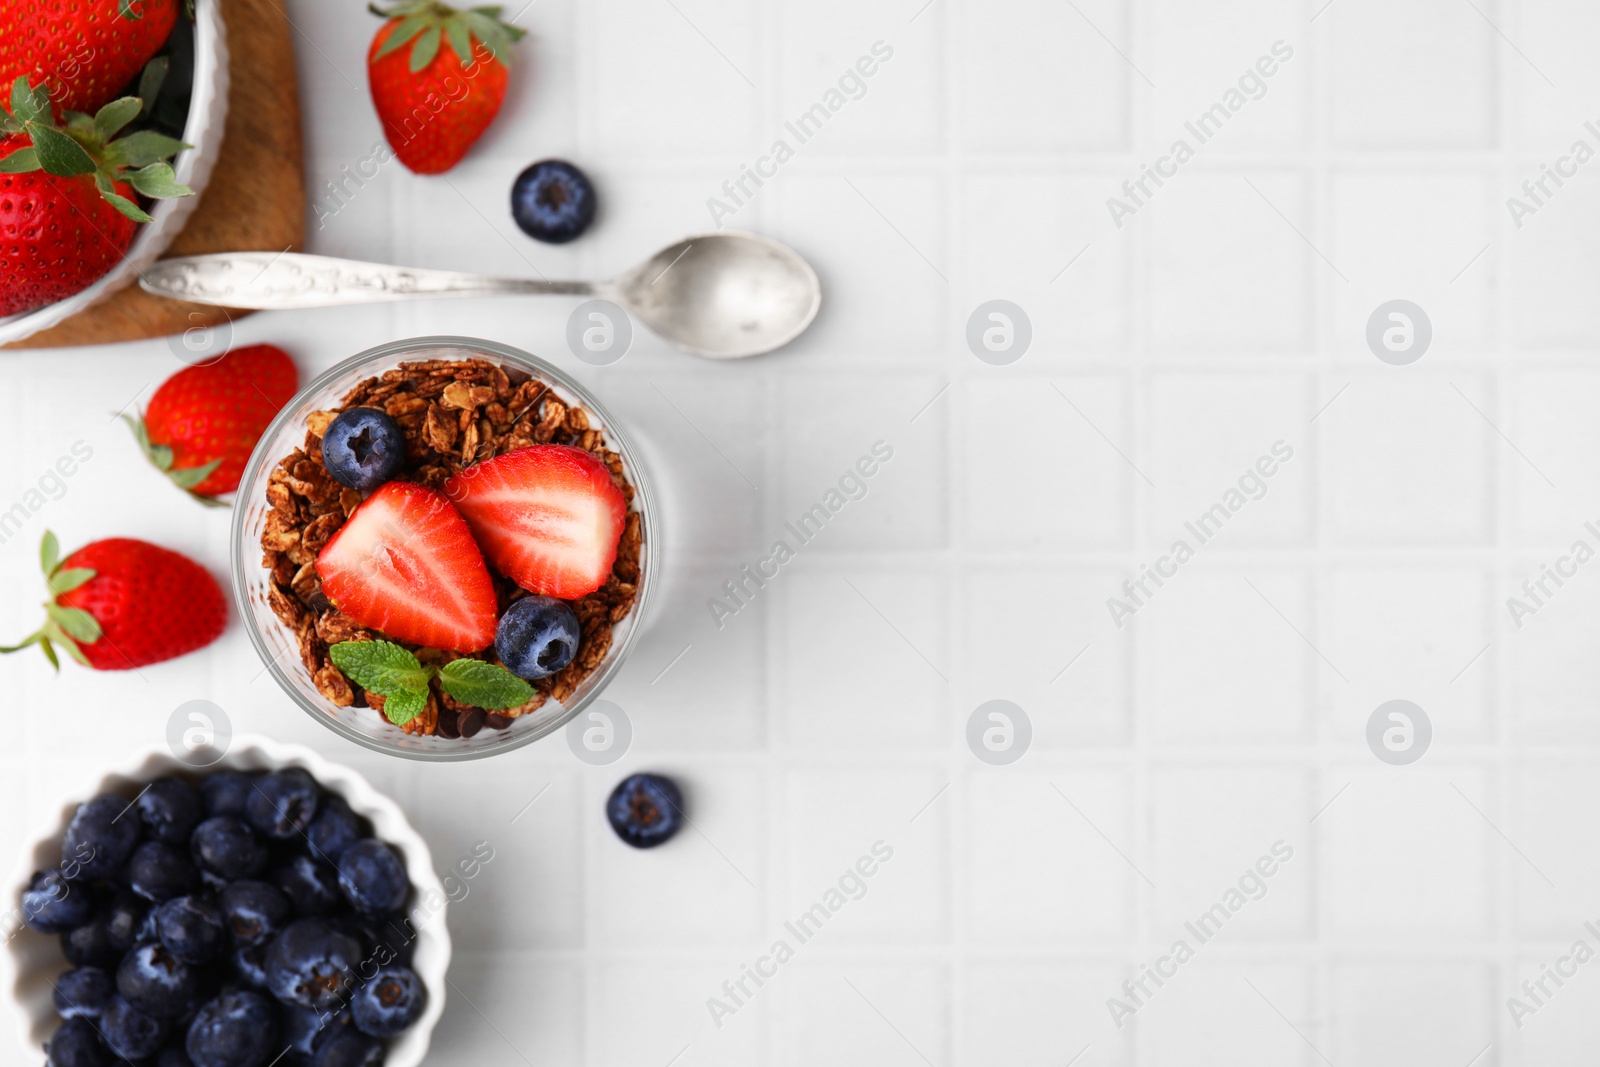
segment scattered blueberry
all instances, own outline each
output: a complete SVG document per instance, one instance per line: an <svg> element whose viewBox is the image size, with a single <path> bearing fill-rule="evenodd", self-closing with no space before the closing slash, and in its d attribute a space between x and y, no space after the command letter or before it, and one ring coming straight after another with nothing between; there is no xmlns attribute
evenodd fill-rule
<svg viewBox="0 0 1600 1067"><path fill-rule="evenodd" d="M322 442L323 461L329 475L342 485L362 491L374 490L388 480L405 459L405 436L395 420L385 412L374 408L357 407L345 410L332 421L324 432Z"/></svg>
<svg viewBox="0 0 1600 1067"><path fill-rule="evenodd" d="M165 778L151 783L139 796L135 802L146 835L151 839L173 845L182 845L187 843L193 830L203 817L204 811L200 795L194 787L179 779Z"/></svg>
<svg viewBox="0 0 1600 1067"><path fill-rule="evenodd" d="M338 880L346 898L357 910L370 915L381 915L396 910L404 903L409 886L403 865L393 849L381 841L369 838L358 842L345 849L340 858Z"/></svg>
<svg viewBox="0 0 1600 1067"><path fill-rule="evenodd" d="M384 1061L384 1046L376 1039L353 1028L346 1028L331 1035L317 1050L311 1061L311 1067L381 1067Z"/></svg>
<svg viewBox="0 0 1600 1067"><path fill-rule="evenodd" d="M513 218L520 229L533 238L548 243L559 244L571 241L588 229L596 213L597 199L591 182L581 170L566 161L551 159L534 163L519 174L512 187L511 202Z"/></svg>
<svg viewBox="0 0 1600 1067"><path fill-rule="evenodd" d="M121 995L113 997L100 1016L99 1027L102 1038L112 1051L123 1059L136 1062L152 1055L162 1047L167 1033L166 1024L159 1019L136 1008Z"/></svg>
<svg viewBox="0 0 1600 1067"><path fill-rule="evenodd" d="M355 967L361 962L360 944L321 920L308 918L294 921L273 941L266 955L266 973L269 989L279 1000L322 1011L337 1009L347 997Z"/></svg>
<svg viewBox="0 0 1600 1067"><path fill-rule="evenodd" d="M107 878L116 874L131 855L141 836L141 821L135 813L123 818L130 806L126 799L108 794L101 794L82 804L68 826L62 846L63 866L74 865L76 873L72 877L89 880Z"/></svg>
<svg viewBox="0 0 1600 1067"><path fill-rule="evenodd" d="M541 595L528 595L513 602L500 619L496 631L494 646L499 659L510 672L529 681L545 678L567 666L575 655L581 636L580 626L573 609L564 601Z"/></svg>
<svg viewBox="0 0 1600 1067"><path fill-rule="evenodd" d="M265 868L268 858L266 850L258 841L248 825L234 816L215 816L207 819L197 827L191 839L191 851L196 862L203 869L229 880L254 877Z"/></svg>
<svg viewBox="0 0 1600 1067"><path fill-rule="evenodd" d="M176 957L190 964L205 964L216 958L227 945L227 927L223 913L217 905L195 896L182 896L168 900L156 910L156 923L160 942Z"/></svg>
<svg viewBox="0 0 1600 1067"><path fill-rule="evenodd" d="M220 893L219 901L234 941L237 945L253 945L265 943L277 934L291 919L294 908L286 895L277 887L261 881L241 880L231 884Z"/></svg>
<svg viewBox="0 0 1600 1067"><path fill-rule="evenodd" d="M57 869L35 872L22 896L23 917L29 928L41 933L49 934L62 933L87 923L92 916L93 901L87 888L70 883Z"/></svg>
<svg viewBox="0 0 1600 1067"><path fill-rule="evenodd" d="M188 855L178 847L157 841L145 841L136 848L127 866L127 881L130 888L140 896L157 903L191 892L198 884L198 873Z"/></svg>
<svg viewBox="0 0 1600 1067"><path fill-rule="evenodd" d="M331 864L335 863L343 849L364 836L362 822L342 797L328 796L323 798L317 814L307 830L307 834L312 854Z"/></svg>
<svg viewBox="0 0 1600 1067"><path fill-rule="evenodd" d="M407 1029L421 1016L427 1001L426 991L417 975L403 965L382 968L356 991L351 1003L351 1011L356 1026L363 1032L380 1037L393 1036Z"/></svg>
<svg viewBox="0 0 1600 1067"><path fill-rule="evenodd" d="M192 1007L200 988L200 974L157 941L138 946L124 958L116 973L117 992L132 1006L149 1015L163 1019L174 1019Z"/></svg>
<svg viewBox="0 0 1600 1067"><path fill-rule="evenodd" d="M254 784L261 775L235 771L220 771L207 776L201 782L199 789L206 817L223 815L245 816L247 800L254 791Z"/></svg>
<svg viewBox="0 0 1600 1067"><path fill-rule="evenodd" d="M266 775L257 783L247 801L246 813L250 826L267 838L281 841L300 838L315 816L320 798L320 791L316 783L307 772L297 767Z"/></svg>
<svg viewBox="0 0 1600 1067"><path fill-rule="evenodd" d="M608 799L606 807L607 818L613 829L624 842L637 848L650 848L664 843L677 833L683 820L683 805L680 790L673 780L664 776L646 773L632 775L620 782Z"/></svg>
<svg viewBox="0 0 1600 1067"><path fill-rule="evenodd" d="M53 1000L58 1015L64 1019L80 1016L95 1018L101 1014L116 992L114 980L106 971L93 967L81 967L66 972L57 978L54 983Z"/></svg>
<svg viewBox="0 0 1600 1067"><path fill-rule="evenodd" d="M248 991L230 991L223 993L203 1006L188 1028L185 1048L195 1067L261 1067L279 1054L275 1049L279 1032L277 1014L272 1003L262 995Z"/></svg>
<svg viewBox="0 0 1600 1067"><path fill-rule="evenodd" d="M274 870L270 876L272 881L292 903L295 913L302 916L319 916L328 914L338 909L342 902L337 873L332 867L306 854L299 854Z"/></svg>
<svg viewBox="0 0 1600 1067"><path fill-rule="evenodd" d="M47 1067L103 1067L111 1061L111 1054L101 1040L95 1024L85 1017L67 1018L52 1036L48 1045L48 1056Z"/></svg>

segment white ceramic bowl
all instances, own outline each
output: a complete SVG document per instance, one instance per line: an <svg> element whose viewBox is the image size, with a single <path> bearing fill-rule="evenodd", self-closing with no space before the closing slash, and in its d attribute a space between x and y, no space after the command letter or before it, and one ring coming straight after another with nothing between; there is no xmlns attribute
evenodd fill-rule
<svg viewBox="0 0 1600 1067"><path fill-rule="evenodd" d="M229 54L220 0L195 0L195 66L190 106L183 140L194 147L180 153L174 163L177 181L194 189L194 196L156 202L150 209L151 222L140 226L125 258L98 282L73 296L38 309L0 319L0 344L15 342L57 324L122 287L157 260L183 226L199 200L220 151L227 111Z"/></svg>
<svg viewBox="0 0 1600 1067"><path fill-rule="evenodd" d="M325 790L343 797L355 812L371 821L375 836L399 850L413 889L406 906L418 933L411 966L427 988L428 1002L423 1015L403 1036L389 1040L386 1067L417 1067L425 1058L433 1030L444 1009L451 946L446 926L447 899L427 846L392 800L377 792L360 773L329 762L310 749L245 734L234 738L223 758L199 773L173 756L164 745L135 754L123 765L88 781L65 797L57 816L38 830L33 850L22 858L0 918L0 936L5 936L7 951L0 954L0 989L10 989L28 1059L16 1061L0 1054L2 1062L38 1062L43 1045L59 1024L53 1006L51 981L71 966L62 955L58 938L27 930L21 923L21 896L34 872L60 865L63 835L80 803L107 791L133 799L146 782L165 775L194 776L220 770L269 771L298 766L308 772Z"/></svg>

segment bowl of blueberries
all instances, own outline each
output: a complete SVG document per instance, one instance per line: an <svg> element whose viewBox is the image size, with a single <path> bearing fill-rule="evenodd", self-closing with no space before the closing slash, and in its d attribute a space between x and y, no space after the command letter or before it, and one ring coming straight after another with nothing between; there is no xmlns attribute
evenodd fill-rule
<svg viewBox="0 0 1600 1067"><path fill-rule="evenodd" d="M308 749L242 736L210 766L198 769L162 748L147 751L75 796L40 834L17 879L3 923L9 951L0 956L0 971L12 989L26 1044L44 1050L48 1067L107 1067L124 1061L161 1067L412 1067L422 1061L443 1006L450 945L445 923L446 898L426 845L395 804L353 771L331 764Z"/></svg>

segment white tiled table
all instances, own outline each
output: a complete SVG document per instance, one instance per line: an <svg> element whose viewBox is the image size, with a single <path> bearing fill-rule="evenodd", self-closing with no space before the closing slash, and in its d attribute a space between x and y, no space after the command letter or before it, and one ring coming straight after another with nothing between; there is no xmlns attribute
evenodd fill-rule
<svg viewBox="0 0 1600 1067"><path fill-rule="evenodd" d="M406 806L444 865L484 838L497 856L449 918L458 951L436 1061L478 1064L1135 1064L1540 1065L1581 1061L1600 1034L1600 963L1585 966L1518 1028L1505 1002L1599 918L1600 564L1588 565L1519 630L1504 603L1600 516L1600 382L1589 351L1600 339L1600 163L1590 163L1519 230L1504 203L1600 117L1600 13L1580 0L1034 0L539 0L519 16L530 32L505 114L461 168L431 181L390 166L310 237L313 252L552 278L610 273L710 221L706 204L880 39L894 56L731 222L786 239L816 263L828 290L822 318L784 354L727 366L680 357L642 331L626 360L595 371L565 351L566 301L426 303L245 319L235 337L285 344L308 376L368 345L424 333L482 334L545 355L585 379L643 441L669 500L665 598L612 697L632 715L635 747L612 768L585 768L558 739L486 764L436 768L377 758L334 739L275 692L237 625L208 652L125 677L6 660L11 741L0 756L0 855L100 761L159 739L169 711L193 697L217 701L239 727L306 743L360 768ZM0 358L7 506L79 438L95 456L0 554L3 633L31 629L39 592L33 548L47 525L69 545L116 533L179 547L224 573L227 515L188 507L146 469L110 415L179 366L163 342ZM294 0L313 186L367 155L380 134L366 97L363 56L376 22L356 5ZM561 250L535 246L511 226L506 190L522 165L550 154L575 159L600 181L604 217L591 236ZM895 456L747 609L717 628L706 603L880 439ZM1295 457L1120 630L1104 604L1281 439ZM1280 839L1295 857L1119 1031L1106 1001L1177 939ZM1281 39L1294 51L1253 99L1119 230L1105 204ZM894 859L720 1029L706 1005L880 839ZM621 773L668 770L687 786L697 829L656 853L629 852L604 827L599 804ZM1372 309L1402 296L1431 314L1434 348L1410 368L1380 364L1363 342ZM1367 716L1398 696L1427 709L1436 737L1420 764L1387 767L1365 745ZM1033 748L1008 768L979 763L963 741L968 714L999 697L1031 714ZM983 365L965 347L967 316L994 297L1027 309L1034 346L1013 366Z"/></svg>

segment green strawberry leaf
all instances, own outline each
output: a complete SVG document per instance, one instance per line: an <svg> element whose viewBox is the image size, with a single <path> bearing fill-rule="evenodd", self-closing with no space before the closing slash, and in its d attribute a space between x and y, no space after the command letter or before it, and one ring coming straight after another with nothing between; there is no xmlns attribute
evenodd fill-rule
<svg viewBox="0 0 1600 1067"><path fill-rule="evenodd" d="M134 9L136 0L119 0L118 7L118 14L123 18L130 21L140 21L143 17L143 13Z"/></svg>
<svg viewBox="0 0 1600 1067"><path fill-rule="evenodd" d="M95 162L81 145L66 133L37 121L28 121L26 128L42 167L47 173L63 177L91 173L96 170Z"/></svg>
<svg viewBox="0 0 1600 1067"><path fill-rule="evenodd" d="M65 607L52 603L46 606L49 620L57 625L69 636L75 640L87 643L94 643L103 635L99 622L84 609Z"/></svg>
<svg viewBox="0 0 1600 1067"><path fill-rule="evenodd" d="M385 696L383 712L386 718L396 726L404 726L426 709L428 694L425 690L419 693L407 693Z"/></svg>
<svg viewBox="0 0 1600 1067"><path fill-rule="evenodd" d="M221 462L220 458L198 467L173 469L167 472L170 479L181 488L191 491L213 473Z"/></svg>
<svg viewBox="0 0 1600 1067"><path fill-rule="evenodd" d="M440 48L442 33L440 25L432 25L419 37L410 54L409 69L414 74L423 71L432 63Z"/></svg>
<svg viewBox="0 0 1600 1067"><path fill-rule="evenodd" d="M446 21L445 29L449 44L463 67L470 67L473 61L472 52L471 35L464 20L458 17L453 17Z"/></svg>
<svg viewBox="0 0 1600 1067"><path fill-rule="evenodd" d="M403 19L395 30L386 40L373 59L378 60L397 50L424 30L432 22L427 14L417 14Z"/></svg>
<svg viewBox="0 0 1600 1067"><path fill-rule="evenodd" d="M167 75L169 61L167 56L157 56L149 61L141 74L139 85L139 97L142 102L139 117L146 117L155 105Z"/></svg>
<svg viewBox="0 0 1600 1067"><path fill-rule="evenodd" d="M165 162L153 162L143 168L124 175L124 179L141 193L154 199L171 199L192 195L193 190L176 182L175 173L171 165ZM143 133L133 135L133 138L143 137Z"/></svg>
<svg viewBox="0 0 1600 1067"><path fill-rule="evenodd" d="M46 577L52 576L60 565L60 552L58 539L52 531L46 530L41 543L40 555L41 567Z"/></svg>
<svg viewBox="0 0 1600 1067"><path fill-rule="evenodd" d="M59 673L60 667L60 662L57 656L51 641L41 636L38 642L45 656L57 673Z"/></svg>
<svg viewBox="0 0 1600 1067"><path fill-rule="evenodd" d="M95 176L95 184L102 197L122 214L136 222L149 222L152 218L131 200L117 193L111 181L103 171L96 171Z"/></svg>
<svg viewBox="0 0 1600 1067"><path fill-rule="evenodd" d="M439 673L440 684L446 693L459 702L489 710L501 710L522 705L534 697L535 691L532 685L499 666L478 659L465 658L455 660L444 666Z"/></svg>
<svg viewBox="0 0 1600 1067"><path fill-rule="evenodd" d="M95 577L96 571L86 568L70 568L61 570L53 574L48 583L48 589L52 596L56 596L76 588L86 583Z"/></svg>
<svg viewBox="0 0 1600 1067"><path fill-rule="evenodd" d="M143 168L171 158L178 152L191 146L181 141L150 130L142 130L107 144L102 154L108 164L137 168ZM126 98L136 103L137 98Z"/></svg>
<svg viewBox="0 0 1600 1067"><path fill-rule="evenodd" d="M66 650L72 659L83 666L89 666L89 661L76 642L66 635L60 628L52 622L47 622L45 628L45 639L40 644L59 645ZM52 654L46 653L53 662L59 663Z"/></svg>
<svg viewBox="0 0 1600 1067"><path fill-rule="evenodd" d="M105 105L93 116L92 125L94 131L102 141L108 141L128 124L140 115L143 109L143 102L137 97L123 97Z"/></svg>
<svg viewBox="0 0 1600 1067"><path fill-rule="evenodd" d="M0 161L0 173L15 174L34 172L42 169L37 150L31 146L18 149Z"/></svg>
<svg viewBox="0 0 1600 1067"><path fill-rule="evenodd" d="M49 118L48 112L41 114L36 98L25 76L19 76L12 85L10 104L10 110L15 119L23 123L38 121Z"/></svg>
<svg viewBox="0 0 1600 1067"><path fill-rule="evenodd" d="M335 665L351 679L364 688L388 697L421 694L425 699L430 674L409 651L391 642L375 640L339 642L329 647L329 655Z"/></svg>

